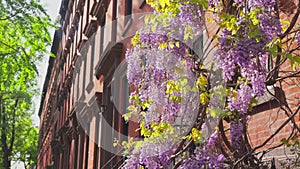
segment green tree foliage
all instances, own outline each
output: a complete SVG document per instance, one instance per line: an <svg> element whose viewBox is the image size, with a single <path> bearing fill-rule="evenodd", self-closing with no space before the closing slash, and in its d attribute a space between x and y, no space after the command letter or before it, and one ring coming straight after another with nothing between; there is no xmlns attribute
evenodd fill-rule
<svg viewBox="0 0 300 169"><path fill-rule="evenodd" d="M51 40L48 29L51 26L49 17L37 0L1 0L0 7L0 58L0 151L0 168L10 169L12 160L21 160L26 164L33 163L37 152L37 130L32 127L32 121L30 117L33 111L32 106L32 98L36 91L36 79L38 72L35 64L47 53L46 48L49 44Z"/></svg>
<svg viewBox="0 0 300 169"><path fill-rule="evenodd" d="M18 126L23 126L26 128L15 130L19 133L15 135L21 136L15 142L15 147L18 147L13 151L15 151L14 154L16 154L14 161L23 162L25 168L28 168L30 165L35 163L36 162L36 158L38 151L37 146L38 148L38 128L34 127L32 127L32 124L30 119L25 120L27 121L22 121L23 124Z"/></svg>

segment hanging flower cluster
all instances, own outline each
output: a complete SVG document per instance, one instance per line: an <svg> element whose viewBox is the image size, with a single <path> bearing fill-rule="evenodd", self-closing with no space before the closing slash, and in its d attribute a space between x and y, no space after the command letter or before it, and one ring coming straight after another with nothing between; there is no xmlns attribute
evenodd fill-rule
<svg viewBox="0 0 300 169"><path fill-rule="evenodd" d="M230 11L224 11L223 2L218 0L203 0L195 1L172 0L147 1L156 10L153 16L146 16L147 25L139 30L132 40L133 47L126 52L126 58L128 65L127 75L129 82L136 90L131 93L130 100L129 113L124 116L127 121L133 115L138 117L140 125L139 129L144 139L134 142L123 167L128 169L141 168L169 168L177 164L181 168L223 168L227 159L217 147L219 136L218 128L215 128L218 119L224 116L230 123L231 146L238 149L242 143L242 134L247 118L247 114L253 103L253 99L263 95L266 89L265 82L267 74L266 66L268 53L267 46L281 34L281 26L279 20L274 15L273 9L275 0L263 0L253 1L235 0ZM213 18L219 26L221 31L216 39L218 40L214 58L216 67L221 68L225 83L228 84L226 92L219 87L212 86L210 73L214 70L204 72L203 63L192 51L194 39L202 35L205 24L205 15L207 11L213 12ZM217 107L216 104L225 97L225 107ZM183 145L191 146L185 150ZM247 7L250 11L245 10Z"/></svg>

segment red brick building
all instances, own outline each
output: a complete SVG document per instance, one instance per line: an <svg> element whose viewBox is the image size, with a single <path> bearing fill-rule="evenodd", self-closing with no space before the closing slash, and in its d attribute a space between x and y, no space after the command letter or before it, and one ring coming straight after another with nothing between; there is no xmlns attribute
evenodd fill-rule
<svg viewBox="0 0 300 169"><path fill-rule="evenodd" d="M134 137L139 135L134 131L138 124L132 123L126 124L121 116L125 111L128 100L129 89L125 76L125 68L122 63L126 50L130 45L130 38L135 32L138 27L141 16L137 14L153 11L143 0L62 0L60 11L61 19L61 28L55 32L51 51L57 56L49 58L49 65L43 90L43 94L39 112L40 120L39 152L37 159L37 169L51 168L56 169L96 169L101 168L105 169L118 168L124 160L120 155L121 149L111 147L114 138L124 140L122 135ZM254 145L260 144L289 117L283 112L278 110L279 105L277 101L268 96L255 110L256 114L251 117L249 129L249 135ZM294 111L299 104L300 88L295 84L291 85L285 84L286 92L279 92L274 94L282 94L282 98L288 98L288 102L293 106ZM269 142L268 146L275 145L290 132L289 124L281 133ZM214 33L217 28L213 25L207 25L207 32ZM299 123L300 116L296 116L295 121ZM107 128L107 124L112 127Z"/></svg>
<svg viewBox="0 0 300 169"><path fill-rule="evenodd" d="M138 25L138 17L137 13L142 13L153 10L142 0L62 0L60 11L61 19L61 29L55 32L54 38L51 51L57 56L49 58L49 65L43 90L43 94L39 112L40 120L39 152L37 159L37 169L53 168L57 169L108 168L118 168L123 161L120 155L121 149L111 147L114 137L122 141L121 135L137 136L136 130L127 130L130 128L136 128L136 124L132 123L126 124L122 117L128 100L129 88L128 84L124 75L126 67L121 63L124 59L126 50L130 45L130 36L133 35ZM113 74L118 67L118 75ZM112 127L106 127L107 124Z"/></svg>

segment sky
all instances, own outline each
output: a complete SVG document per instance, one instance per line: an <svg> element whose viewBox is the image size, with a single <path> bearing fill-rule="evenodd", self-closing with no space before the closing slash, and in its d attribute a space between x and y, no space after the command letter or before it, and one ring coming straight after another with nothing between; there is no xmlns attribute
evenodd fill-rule
<svg viewBox="0 0 300 169"><path fill-rule="evenodd" d="M35 110L35 112L33 116L32 117L35 126L39 126L39 121L38 112L40 104L41 96L44 82L47 71L49 55L46 55L40 63L38 63L39 76L38 79L38 86L40 90L40 91L39 95L34 98ZM52 22L54 22L58 16L61 2L61 0L40 0L41 4L43 4L48 13L51 18ZM52 39L53 39L55 28L49 30L49 31L51 34ZM51 46L49 46L48 49L49 52L51 50Z"/></svg>

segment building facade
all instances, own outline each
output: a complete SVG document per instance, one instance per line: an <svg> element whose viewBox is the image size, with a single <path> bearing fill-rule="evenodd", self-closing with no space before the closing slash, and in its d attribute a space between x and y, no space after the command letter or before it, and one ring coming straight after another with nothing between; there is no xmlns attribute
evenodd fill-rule
<svg viewBox="0 0 300 169"><path fill-rule="evenodd" d="M123 62L126 50L130 45L130 39L138 27L140 19L139 13L152 12L150 6L146 5L144 0L62 0L60 9L61 21L60 20L61 28L55 32L51 52L56 56L49 59L49 65L43 90L43 94L39 113L40 119L39 152L37 158L37 169L53 168L57 169L108 168L118 168L124 160L121 155L122 149L113 147L112 143L114 139L122 140L126 140L127 136L138 137L138 133L133 130L128 129L137 127L137 123L131 122L127 123L123 120L122 115L126 110L128 103L129 87L125 75L126 67Z"/></svg>
<svg viewBox="0 0 300 169"><path fill-rule="evenodd" d="M61 28L55 32L51 52L57 57L51 57L43 90L43 94L39 112L40 120L39 151L37 159L37 169L44 169L109 169L118 168L124 160L121 155L122 149L112 146L114 139L121 140L127 140L126 136L139 137L139 133L135 131L139 124L133 122L125 123L122 116L126 111L130 89L125 76L126 68L124 61L126 49L130 47L132 36L139 27L144 13L151 12L152 8L146 4L144 0L62 0L60 11L61 19ZM283 112L277 110L281 105L269 95L260 100L259 105L254 108L254 114L250 117L249 134L254 146L262 143L289 117ZM299 104L300 90L298 85L283 84L287 91L281 91L276 88L271 89L275 95L282 95L281 98L288 98L288 102L293 106L294 111ZM271 140L267 146L271 147L279 143L282 138L287 137L290 132L292 123L285 127L282 132ZM216 32L217 27L213 24L207 26L207 32L212 35ZM295 121L300 123L300 116L296 116ZM290 68L287 63L286 69Z"/></svg>

